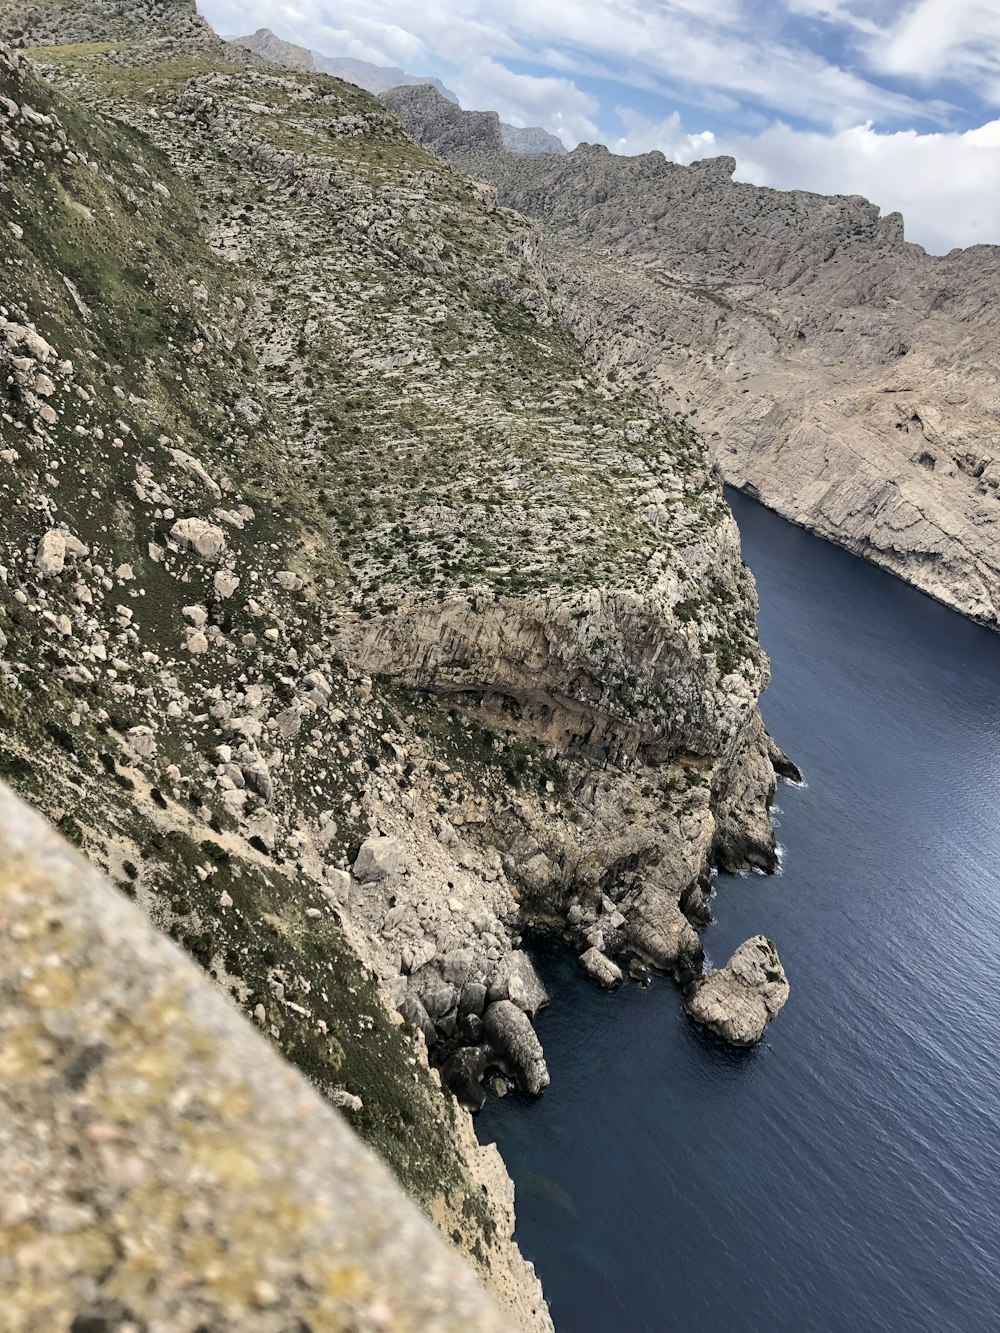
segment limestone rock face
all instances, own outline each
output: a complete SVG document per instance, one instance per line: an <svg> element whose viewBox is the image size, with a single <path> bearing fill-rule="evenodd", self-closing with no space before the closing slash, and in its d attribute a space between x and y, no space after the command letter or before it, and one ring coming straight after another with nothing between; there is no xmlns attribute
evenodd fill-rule
<svg viewBox="0 0 1000 1333"><path fill-rule="evenodd" d="M212 34L207 22L197 14L196 0L3 0L4 35L28 33L27 45L58 41L82 42L105 39L120 39L123 35L161 37L165 35L199 41Z"/></svg>
<svg viewBox="0 0 1000 1333"><path fill-rule="evenodd" d="M749 1046L760 1040L768 1023L776 1017L788 998L789 985L773 942L759 935L748 940L736 950L725 967L713 970L693 985L685 999L685 1006L689 1015L725 1041L738 1046Z"/></svg>
<svg viewBox="0 0 1000 1333"><path fill-rule="evenodd" d="M235 44L246 48L264 60L270 63L280 64L299 71L310 71L316 68L312 53L307 49L281 39L270 29L262 28L247 36L233 39Z"/></svg>
<svg viewBox="0 0 1000 1333"><path fill-rule="evenodd" d="M618 378L647 384L667 410L694 411L727 481L793 521L889 570L932 596L996 628L1000 623L1000 460L994 429L1000 394L996 309L1000 308L1000 247L983 245L937 257L904 240L900 215L879 216L879 208L859 197L776 191L732 180L733 158L719 158L681 167L656 152L629 159L586 144L564 157L519 157L485 141L477 123L423 89L398 89L385 99L417 138L494 185L502 202L538 218L546 226L545 264L556 288L556 304L600 364Z"/></svg>
<svg viewBox="0 0 1000 1333"><path fill-rule="evenodd" d="M531 156L548 153L560 156L567 154L567 148L557 136L538 127L517 127L501 121L501 132L504 146L509 152Z"/></svg>

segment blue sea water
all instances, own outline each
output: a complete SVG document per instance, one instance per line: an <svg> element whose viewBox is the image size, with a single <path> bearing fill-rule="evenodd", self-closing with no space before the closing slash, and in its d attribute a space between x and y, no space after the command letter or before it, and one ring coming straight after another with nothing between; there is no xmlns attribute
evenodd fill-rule
<svg viewBox="0 0 1000 1333"><path fill-rule="evenodd" d="M490 1098L476 1125L481 1141L496 1140L516 1183L519 1242L540 1273L558 1333L699 1331L703 1333L983 1333L1000 1329L1000 640L889 577L734 494L733 505L761 595L760 631L775 677L762 706L771 733L805 771L808 788L779 787L778 836L785 855L780 876L720 877L704 944L709 960L720 965L747 936L762 931L776 941L792 987L788 1005L752 1052L729 1051L691 1025L670 980L605 995L589 983L561 944L542 945L537 960L553 1000L538 1020L553 1083L540 1100Z"/></svg>

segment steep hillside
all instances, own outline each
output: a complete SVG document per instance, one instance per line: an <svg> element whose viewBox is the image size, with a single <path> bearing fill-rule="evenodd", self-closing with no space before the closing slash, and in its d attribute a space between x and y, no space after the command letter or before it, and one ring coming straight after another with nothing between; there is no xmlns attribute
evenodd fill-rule
<svg viewBox="0 0 1000 1333"><path fill-rule="evenodd" d="M863 198L784 193L732 181L733 159L714 159L682 168L657 153L623 159L599 147L581 146L566 158L526 160L487 142L480 122L423 90L396 90L385 98L417 138L496 186L503 202L536 217L546 228L545 262L559 309L606 372L650 391L664 409L694 411L727 480L783 514L893 572L953 607L996 627L1000 621L1000 453L996 429L1000 382L994 313L1000 286L1000 248L981 246L937 258L904 241L900 216L883 217Z"/></svg>
<svg viewBox="0 0 1000 1333"><path fill-rule="evenodd" d="M688 981L699 972L710 865L773 867L774 751L755 706L768 669L755 637L755 594L717 478L694 431L594 371L553 313L537 262L538 229L416 143L368 93L315 72L281 73L218 41L184 4L0 5L32 57L3 49L0 67L0 210L4 231L2 466L5 520L0 538L0 770L184 946L381 1153L442 1229L468 1252L525 1328L547 1326L537 1282L512 1245L511 1189L495 1150L477 1147L466 1111L439 1090L441 1079L474 1107L486 1068L502 1068L528 1093L549 1080L529 1019L545 999L519 938L533 920L553 924L606 980L613 953L635 955Z"/></svg>

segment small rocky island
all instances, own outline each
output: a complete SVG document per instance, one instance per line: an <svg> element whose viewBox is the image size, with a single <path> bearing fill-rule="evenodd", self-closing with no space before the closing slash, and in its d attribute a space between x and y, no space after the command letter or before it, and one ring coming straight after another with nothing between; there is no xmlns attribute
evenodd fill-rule
<svg viewBox="0 0 1000 1333"><path fill-rule="evenodd" d="M758 934L742 944L723 968L711 970L690 987L685 997L685 1008L691 1017L722 1039L736 1046L750 1046L760 1040L767 1026L778 1014L788 998L790 987L773 942Z"/></svg>

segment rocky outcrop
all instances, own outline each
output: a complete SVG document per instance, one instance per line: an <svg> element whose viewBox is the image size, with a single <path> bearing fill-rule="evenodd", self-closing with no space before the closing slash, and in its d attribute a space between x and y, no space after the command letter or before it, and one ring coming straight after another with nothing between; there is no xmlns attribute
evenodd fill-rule
<svg viewBox="0 0 1000 1333"><path fill-rule="evenodd" d="M0 1172L6 1184L0 1208L0 1299L5 1329L238 1328L254 1333L294 1327L498 1331L511 1327L468 1270L334 1109L258 1035L183 954L0 783L0 1064L6 1072L0 1092Z"/></svg>
<svg viewBox="0 0 1000 1333"><path fill-rule="evenodd" d="M778 1014L788 998L789 985L774 944L759 934L741 945L723 968L712 970L692 985L685 998L685 1008L690 1016L726 1042L738 1046L750 1046L760 1040L767 1026Z"/></svg>
<svg viewBox="0 0 1000 1333"><path fill-rule="evenodd" d="M1000 248L980 246L936 258L904 240L900 215L883 216L863 198L776 191L733 181L734 160L724 157L680 167L657 153L627 159L584 144L565 157L524 159L487 144L478 124L425 90L402 89L384 98L417 138L496 186L503 202L541 220L546 226L545 260L561 310L603 368L618 381L643 382L666 410L695 414L727 481L794 521L878 564L962 612L995 627L1000 623L1000 456L992 444L1000 384L993 316L1000 286Z"/></svg>
<svg viewBox="0 0 1000 1333"><path fill-rule="evenodd" d="M510 1000L500 1000L490 1005L484 1013L483 1029L493 1049L496 1063L515 1079L521 1091L535 1097L549 1084L550 1080L539 1040L526 1014Z"/></svg>
<svg viewBox="0 0 1000 1333"><path fill-rule="evenodd" d="M265 61L299 71L320 71L354 84L378 96L396 87L429 87L450 103L458 106L458 97L435 78L411 75L399 67L386 67L351 58L330 56L295 45L276 36L271 30L264 28L248 36L231 39L234 43L251 51ZM501 145L511 152L531 156L545 153L564 155L567 151L561 139L539 127L518 127L501 121L491 113L486 113L491 141L494 129L499 125Z"/></svg>
<svg viewBox="0 0 1000 1333"><path fill-rule="evenodd" d="M2 0L3 40L27 46L55 43L79 43L126 38L144 38L148 40L178 39L186 41L201 41L214 36L206 20L198 15L195 0Z"/></svg>

